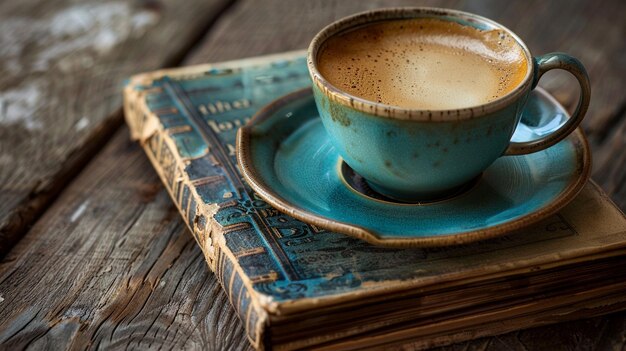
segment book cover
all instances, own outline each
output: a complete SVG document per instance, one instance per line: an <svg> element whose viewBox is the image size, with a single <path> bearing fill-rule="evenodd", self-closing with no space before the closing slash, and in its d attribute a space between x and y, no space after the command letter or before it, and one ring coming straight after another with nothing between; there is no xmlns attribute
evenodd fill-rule
<svg viewBox="0 0 626 351"><path fill-rule="evenodd" d="M237 130L259 109L276 98L310 84L303 51L264 57L146 73L132 77L124 90L124 112L132 137L139 141L159 175L242 321L251 344L256 348L290 349L311 346L347 348L389 344L411 340L422 340L415 345L426 347L625 308L626 299L621 292L626 288L623 257L626 252L626 219L594 183L589 183L574 201L558 213L531 227L503 237L473 244L444 248L416 249L392 249L373 246L357 239L321 229L294 219L269 206L246 185L237 168L234 145Z"/></svg>

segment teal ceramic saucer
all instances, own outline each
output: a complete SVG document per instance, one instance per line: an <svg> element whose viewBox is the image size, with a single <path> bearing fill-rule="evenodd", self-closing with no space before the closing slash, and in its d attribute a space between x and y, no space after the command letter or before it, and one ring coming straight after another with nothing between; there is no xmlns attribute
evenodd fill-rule
<svg viewBox="0 0 626 351"><path fill-rule="evenodd" d="M326 229L360 238L376 245L410 247L444 246L471 242L505 234L538 221L554 213L573 199L589 178L591 160L587 143L582 131L578 129L564 140L545 150L527 155L501 157L478 178L450 197L427 203L408 204L395 202L378 195L369 188L364 180L343 162L328 138L320 120L310 89L305 89L278 99L257 113L246 127L240 129L237 138L237 159L244 177L253 189L270 204L293 217ZM525 124L520 126L513 137L515 141L531 139L558 127L567 117L565 110L545 91L537 89L531 93L523 118ZM556 118L550 121L533 120L537 110L550 110Z"/></svg>

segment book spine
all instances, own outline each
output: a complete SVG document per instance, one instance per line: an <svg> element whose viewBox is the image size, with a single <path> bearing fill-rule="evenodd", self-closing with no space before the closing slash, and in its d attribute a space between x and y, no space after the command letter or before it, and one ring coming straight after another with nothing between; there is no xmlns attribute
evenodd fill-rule
<svg viewBox="0 0 626 351"><path fill-rule="evenodd" d="M249 280L240 266L235 256L225 244L223 228L212 218L220 207L215 204L208 205L204 203L186 173L184 160L178 153L176 145L170 134L172 131L164 128L159 119L147 106L146 96L162 88L139 89L138 86L150 86L150 82L143 80L141 76L133 78L124 90L124 115L131 132L131 137L140 143L202 251L209 266L222 286L245 328L248 339L255 349L263 349L268 317L266 311L261 307Z"/></svg>

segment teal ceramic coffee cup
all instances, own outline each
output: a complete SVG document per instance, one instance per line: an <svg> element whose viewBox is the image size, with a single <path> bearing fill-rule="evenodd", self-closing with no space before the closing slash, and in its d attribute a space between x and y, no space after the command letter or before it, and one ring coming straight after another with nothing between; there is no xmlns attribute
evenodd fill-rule
<svg viewBox="0 0 626 351"><path fill-rule="evenodd" d="M308 68L312 79L314 96L323 124L330 139L346 163L364 178L374 190L391 198L403 201L417 201L437 199L450 194L477 177L499 157L537 152L555 144L571 133L584 117L590 98L590 87L586 70L578 60L566 54L554 53L533 57L525 44L512 32L494 21L472 14L453 10L429 8L401 8L376 10L347 17L331 24L316 35L308 49ZM459 109L437 110L422 110L408 109L367 100L350 94L332 85L318 70L319 52L329 38L349 30L378 21L418 18L422 17L453 21L465 26L472 26L481 30L498 30L512 37L524 53L527 67L523 80L506 94L486 104ZM529 94L544 73L553 69L563 69L574 75L581 87L579 101L573 115L556 130L535 140L524 142L512 142L511 138L519 122ZM554 116L536 116L545 120Z"/></svg>

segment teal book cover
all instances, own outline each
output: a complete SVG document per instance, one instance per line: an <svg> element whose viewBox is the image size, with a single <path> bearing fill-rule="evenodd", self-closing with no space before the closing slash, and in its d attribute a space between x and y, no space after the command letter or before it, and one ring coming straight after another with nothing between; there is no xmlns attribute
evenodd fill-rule
<svg viewBox="0 0 626 351"><path fill-rule="evenodd" d="M510 311L513 287L520 301L539 292L534 279L544 273L555 275L577 268L583 257L606 260L621 254L626 246L626 224L623 216L593 183L587 184L579 196L562 211L520 233L473 244L444 248L416 249L393 249L374 246L358 239L335 233L296 220L273 208L255 194L242 178L236 162L235 138L238 128L247 123L256 111L282 95L311 86L303 51L258 58L145 73L133 77L126 86L124 94L125 117L133 138L141 144L206 257L209 267L217 276L239 316L253 347L285 349L331 345L343 342L348 345L355 340L373 345L391 340L423 338L425 347L526 327L537 322L521 320L516 324L498 323L504 319L516 320L502 311ZM544 291L557 291L568 277L547 284L540 298L553 304L544 313L558 313L584 307L583 302L614 295L616 286L591 289L563 302ZM475 299L467 293L478 281L493 287L492 296L481 290ZM491 312L489 318L476 311L477 320L462 319L468 309ZM495 293L504 278L517 282L518 286L507 284L507 293ZM457 336L446 338L436 337L444 334ZM450 325L452 319L464 323Z"/></svg>

